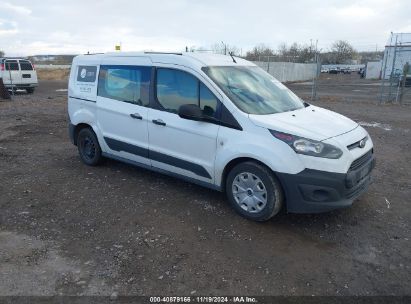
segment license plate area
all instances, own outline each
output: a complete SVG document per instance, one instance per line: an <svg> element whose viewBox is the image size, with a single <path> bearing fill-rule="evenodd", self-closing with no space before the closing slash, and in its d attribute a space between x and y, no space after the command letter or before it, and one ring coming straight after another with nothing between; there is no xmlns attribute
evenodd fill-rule
<svg viewBox="0 0 411 304"><path fill-rule="evenodd" d="M365 165L358 169L354 171L349 172L347 175L346 182L346 187L351 188L359 184L365 179L369 176L375 164L375 161L376 160L372 159L365 164Z"/></svg>
<svg viewBox="0 0 411 304"><path fill-rule="evenodd" d="M23 74L22 77L25 78L31 78L31 75L29 74Z"/></svg>

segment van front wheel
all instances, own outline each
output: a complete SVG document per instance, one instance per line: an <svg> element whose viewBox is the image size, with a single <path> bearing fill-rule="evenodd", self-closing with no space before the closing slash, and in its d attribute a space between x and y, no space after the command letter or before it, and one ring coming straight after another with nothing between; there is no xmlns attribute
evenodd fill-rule
<svg viewBox="0 0 411 304"><path fill-rule="evenodd" d="M241 163L233 168L228 175L226 183L226 193L231 204L236 211L245 218L256 221L264 221L268 220L278 213L281 209L284 201L283 192L280 183L271 171L266 167L255 162L250 162Z"/></svg>
<svg viewBox="0 0 411 304"><path fill-rule="evenodd" d="M86 164L91 166L95 166L102 162L102 158L101 149L96 136L94 132L89 128L84 128L78 133L77 142L78 149L81 160Z"/></svg>

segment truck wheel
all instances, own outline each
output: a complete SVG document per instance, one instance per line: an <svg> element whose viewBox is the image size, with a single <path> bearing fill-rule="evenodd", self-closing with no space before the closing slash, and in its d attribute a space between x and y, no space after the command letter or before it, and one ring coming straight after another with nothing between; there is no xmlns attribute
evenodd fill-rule
<svg viewBox="0 0 411 304"><path fill-rule="evenodd" d="M27 88L26 91L29 95L30 94L34 93L35 88Z"/></svg>
<svg viewBox="0 0 411 304"><path fill-rule="evenodd" d="M95 166L102 162L102 156L101 149L96 136L94 132L89 128L84 128L78 133L77 142L78 149L81 160L86 164L90 166Z"/></svg>
<svg viewBox="0 0 411 304"><path fill-rule="evenodd" d="M279 182L272 172L266 167L255 162L250 161L241 163L233 168L229 173L226 182L226 192L228 199L233 207L239 214L248 219L256 221L265 221L270 219L280 211L283 205L284 199L282 188Z"/></svg>

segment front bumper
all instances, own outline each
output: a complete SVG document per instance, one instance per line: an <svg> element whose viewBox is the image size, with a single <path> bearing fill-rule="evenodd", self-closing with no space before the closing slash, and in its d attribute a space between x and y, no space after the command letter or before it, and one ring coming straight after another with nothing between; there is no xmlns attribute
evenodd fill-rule
<svg viewBox="0 0 411 304"><path fill-rule="evenodd" d="M371 174L376 162L375 158L372 154L371 158L360 167L349 171L345 174L327 172L318 170L306 169L297 174L276 173L279 178L285 192L287 207L287 211L293 213L318 213L351 206L354 200L367 189L371 181Z"/></svg>
<svg viewBox="0 0 411 304"><path fill-rule="evenodd" d="M5 84L5 86L7 89L22 89L33 88L38 87L38 83L21 84L9 84L11 83Z"/></svg>

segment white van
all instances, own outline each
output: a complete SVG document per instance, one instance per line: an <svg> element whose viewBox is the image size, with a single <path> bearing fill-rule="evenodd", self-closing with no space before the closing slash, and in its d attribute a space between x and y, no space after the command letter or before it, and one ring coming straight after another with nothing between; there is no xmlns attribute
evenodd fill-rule
<svg viewBox="0 0 411 304"><path fill-rule="evenodd" d="M372 141L368 133L355 122L337 113L305 103L277 80L252 63L236 57L199 53L147 53L113 53L94 55L83 55L74 58L70 74L68 94L68 108L70 120L69 131L72 142L77 145L81 160L88 165L98 165L105 156L114 159L184 179L214 189L226 192L228 199L236 211L248 219L259 221L267 220L284 208L287 212L302 213L315 213L350 206L357 197L365 191L371 180L370 174L375 164Z"/></svg>
<svg viewBox="0 0 411 304"><path fill-rule="evenodd" d="M21 89L25 89L29 93L33 93L38 84L37 74L35 69L33 65L30 61L26 59L16 58L0 58L0 76L3 80L5 87L11 90Z"/></svg>

